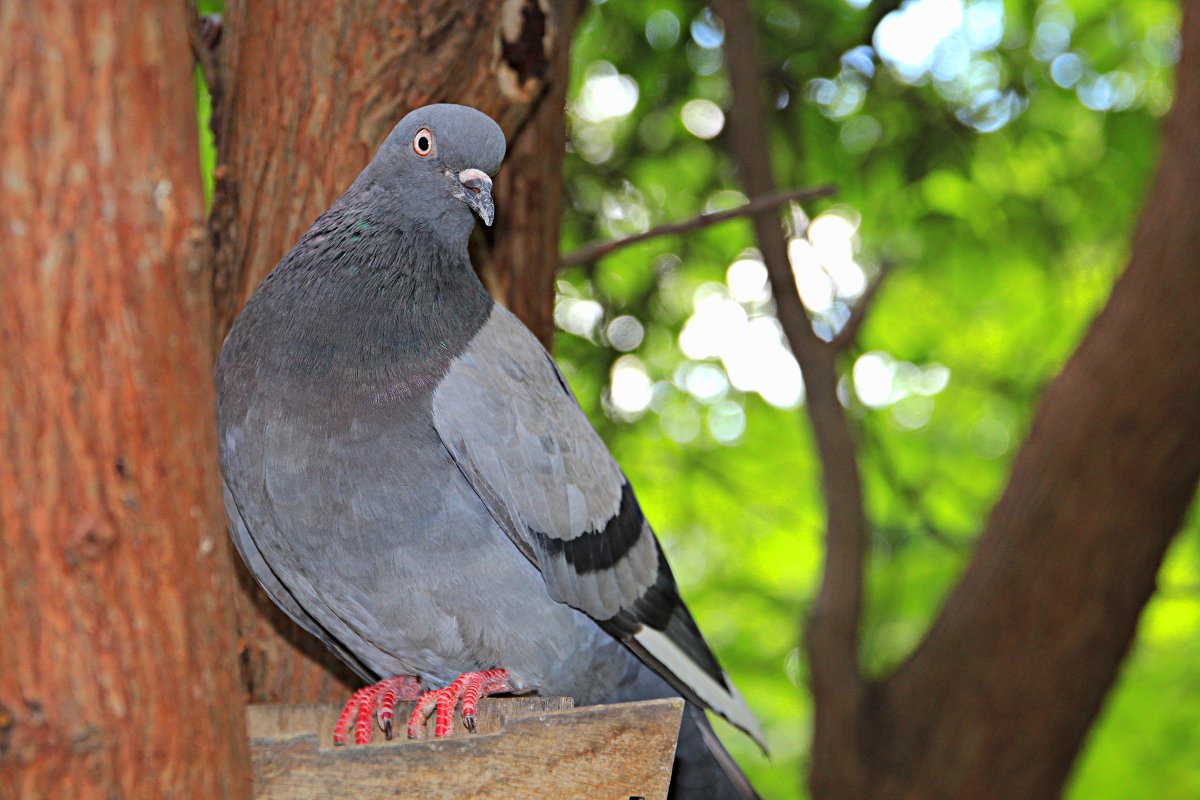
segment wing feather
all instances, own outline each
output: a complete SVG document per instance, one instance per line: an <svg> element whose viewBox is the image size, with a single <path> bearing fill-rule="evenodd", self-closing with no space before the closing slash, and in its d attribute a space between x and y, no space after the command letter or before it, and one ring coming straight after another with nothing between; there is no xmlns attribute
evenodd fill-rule
<svg viewBox="0 0 1200 800"><path fill-rule="evenodd" d="M499 524L525 556L541 570L551 597L587 613L675 686L686 698L717 711L763 744L759 725L717 662L679 596L673 576L627 480L575 400L553 362L527 329L502 307L496 305L489 320L443 378L433 396L433 425L455 462Z"/></svg>

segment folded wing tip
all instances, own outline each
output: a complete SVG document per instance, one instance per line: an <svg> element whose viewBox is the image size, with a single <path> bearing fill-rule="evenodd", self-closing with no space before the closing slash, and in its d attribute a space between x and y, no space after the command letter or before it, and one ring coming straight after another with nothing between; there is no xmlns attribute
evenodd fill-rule
<svg viewBox="0 0 1200 800"><path fill-rule="evenodd" d="M764 732L759 722L727 675L722 673L723 682L717 681L713 676L694 661L663 632L647 626L643 626L632 636L651 656L693 692L699 701L751 737L765 754L769 753Z"/></svg>
<svg viewBox="0 0 1200 800"><path fill-rule="evenodd" d="M742 714L736 721L729 717L724 717L748 735L759 747L765 756L770 754L765 734L760 722L748 706L727 673L723 673L726 683L729 687L730 692Z"/></svg>

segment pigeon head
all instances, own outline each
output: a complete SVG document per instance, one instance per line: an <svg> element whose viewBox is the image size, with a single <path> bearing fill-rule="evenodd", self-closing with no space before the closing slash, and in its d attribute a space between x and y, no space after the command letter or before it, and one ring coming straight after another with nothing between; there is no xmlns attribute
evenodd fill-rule
<svg viewBox="0 0 1200 800"><path fill-rule="evenodd" d="M465 240L474 224L474 214L490 227L494 217L491 175L497 171L505 154L506 144L502 130L490 117L470 107L451 104L433 104L411 111L392 130L364 175L370 182L393 196L400 215L419 227L440 231L447 235Z"/></svg>

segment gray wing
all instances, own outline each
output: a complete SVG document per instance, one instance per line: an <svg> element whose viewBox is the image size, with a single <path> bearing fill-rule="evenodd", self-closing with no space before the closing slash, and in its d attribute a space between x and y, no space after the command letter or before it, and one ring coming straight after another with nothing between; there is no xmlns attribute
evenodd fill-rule
<svg viewBox="0 0 1200 800"><path fill-rule="evenodd" d="M328 631L319 622L306 612L290 590L286 588L274 571L266 561L246 525L233 493L226 480L222 477L222 486L228 524L232 539L239 554L251 574L273 602L303 629L320 640L366 681L374 682L373 672L351 653Z"/></svg>
<svg viewBox="0 0 1200 800"><path fill-rule="evenodd" d="M689 698L716 711L761 741L762 736L756 721L716 661L679 596L672 574L627 480L575 400L550 357L531 334L516 318L497 304L486 324L452 365L432 397L434 425L444 445L497 522L542 574L552 598L589 614Z"/></svg>

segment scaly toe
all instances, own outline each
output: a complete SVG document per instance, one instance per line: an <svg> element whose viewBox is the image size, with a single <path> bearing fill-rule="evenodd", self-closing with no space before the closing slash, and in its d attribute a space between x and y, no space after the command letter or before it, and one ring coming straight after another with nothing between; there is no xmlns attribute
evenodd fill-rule
<svg viewBox="0 0 1200 800"><path fill-rule="evenodd" d="M378 713L379 725L390 739L395 702L400 699L415 699L419 694L419 680L413 676L396 676L370 686L364 687L356 691L343 707L335 724L332 738L336 747L347 744L349 731L353 724L355 744L368 744L372 740L374 723Z"/></svg>
<svg viewBox="0 0 1200 800"><path fill-rule="evenodd" d="M477 713L477 704L480 697L509 691L508 674L504 669L493 669L480 672L471 672L462 674L451 684L441 689L427 692L420 697L409 721L408 734L410 738L416 739L424 737L425 720L436 711L434 736L439 739L454 734L453 716L455 708L461 697L464 726L471 732L476 731Z"/></svg>

